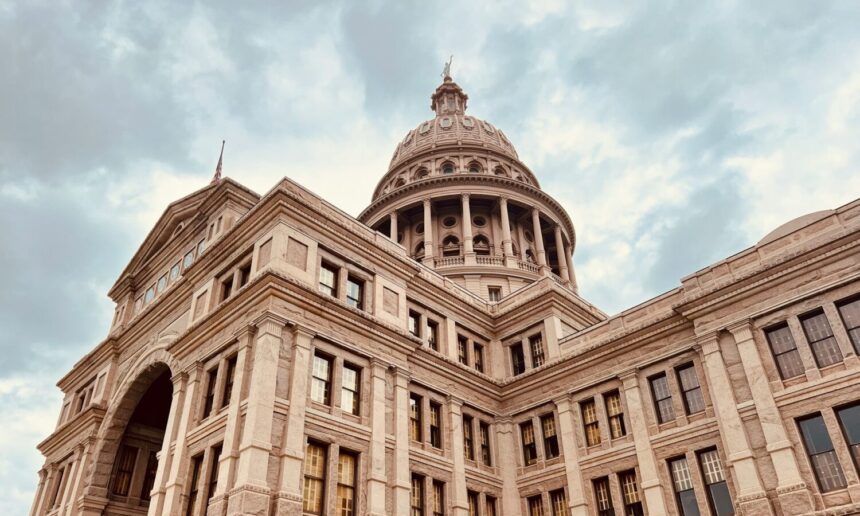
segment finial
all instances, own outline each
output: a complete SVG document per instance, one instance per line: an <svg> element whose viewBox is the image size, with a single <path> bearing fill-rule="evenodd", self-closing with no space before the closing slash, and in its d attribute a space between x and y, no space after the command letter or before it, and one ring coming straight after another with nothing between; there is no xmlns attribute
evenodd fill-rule
<svg viewBox="0 0 860 516"><path fill-rule="evenodd" d="M214 184L220 181L222 175L223 155L224 148L225 144L225 140L222 140L222 145L221 150L218 161L213 178L210 184Z"/></svg>
<svg viewBox="0 0 860 516"><path fill-rule="evenodd" d="M448 61L445 63L443 71L441 75L444 81L446 79L451 79L451 73L450 69L453 58L453 55L451 55Z"/></svg>

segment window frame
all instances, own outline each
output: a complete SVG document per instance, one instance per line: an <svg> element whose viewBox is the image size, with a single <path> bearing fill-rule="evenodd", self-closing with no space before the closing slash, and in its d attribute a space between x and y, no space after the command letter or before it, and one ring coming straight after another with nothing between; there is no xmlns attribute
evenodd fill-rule
<svg viewBox="0 0 860 516"><path fill-rule="evenodd" d="M803 333L811 352L816 365L820 369L844 362L844 357L837 341L828 317L823 307L797 316ZM815 338L813 334L815 330L825 328L830 334L820 338ZM819 318L823 319L824 326L821 328L816 328L807 323ZM823 348L829 344L829 349Z"/></svg>
<svg viewBox="0 0 860 516"><path fill-rule="evenodd" d="M345 360L342 362L341 381L341 388L340 409L345 412L352 415L357 416L361 416L361 396L362 374L362 368L359 366ZM354 386L351 387L347 386L346 377L346 370L351 371L354 375ZM351 393L352 399L352 408L344 408L345 393Z"/></svg>
<svg viewBox="0 0 860 516"><path fill-rule="evenodd" d="M783 381L805 376L805 366L787 320L782 322L769 326L763 330L772 358L776 366L777 372ZM792 347L777 353L774 347L774 340L770 337L784 330L790 339ZM800 369L794 375L794 370L790 371L784 370L784 364L787 369L789 363L794 364L790 367L799 367Z"/></svg>
<svg viewBox="0 0 860 516"><path fill-rule="evenodd" d="M666 424L676 420L677 416L675 413L672 392L668 376L664 370L662 372L649 376L648 381L653 403L656 419L659 424ZM658 397L658 393L655 384L661 380L665 383L666 396L662 397ZM668 406L671 416L664 416L662 406Z"/></svg>
<svg viewBox="0 0 860 516"><path fill-rule="evenodd" d="M312 402L329 407L332 407L332 386L333 380L332 375L335 362L334 357L315 348L312 356L311 375L311 387L308 394ZM327 363L327 378L317 376L317 360ZM323 400L318 400L315 394L318 385L322 385L323 393Z"/></svg>
<svg viewBox="0 0 860 516"><path fill-rule="evenodd" d="M855 326L849 326L849 321L846 317L846 307L853 306L856 302L857 304L858 313L860 313L860 295L856 294L837 301L834 304L838 313L844 329L853 347L856 354L860 355L860 316L858 316L857 325Z"/></svg>
<svg viewBox="0 0 860 516"><path fill-rule="evenodd" d="M551 460L560 457L561 452L558 440L558 430L554 412L549 412L539 416L541 435L543 442L544 460ZM548 421L552 423L549 429L553 432L549 435L548 430Z"/></svg>
<svg viewBox="0 0 860 516"><path fill-rule="evenodd" d="M694 362L689 362L675 367L675 373L684 407L685 413L687 416L703 413L707 407L697 369ZM695 385L691 386L685 385L685 381L684 372L691 371L692 377L695 381ZM700 408L694 411L693 403L700 403Z"/></svg>
<svg viewBox="0 0 860 516"><path fill-rule="evenodd" d="M830 430L827 425L822 413L817 412L796 419L797 428L804 448L809 465L821 493L827 493L847 488L847 481L842 466L830 435ZM813 450L812 442L816 436L806 433L806 428L811 428L808 426L804 426L804 423L810 422L820 420L820 426L819 430L823 429L824 432L823 437L827 438L829 449L822 450ZM831 467L836 466L835 472L839 472L839 485L830 486L825 484L830 480L825 479L821 473L818 457L829 457L833 462L829 463Z"/></svg>
<svg viewBox="0 0 860 516"><path fill-rule="evenodd" d="M603 394L604 404L607 416L608 427L610 435L610 439L619 439L627 435L626 426L624 419L624 405L621 397L621 393L619 389L614 389ZM617 412L614 412L613 408L609 400L612 398L617 398ZM620 428L620 434L616 436L616 427L612 424L617 422L617 427Z"/></svg>
<svg viewBox="0 0 860 516"><path fill-rule="evenodd" d="M586 446L591 447L600 445L602 441L600 433L599 420L597 409L596 401L593 397L579 402L580 410Z"/></svg>

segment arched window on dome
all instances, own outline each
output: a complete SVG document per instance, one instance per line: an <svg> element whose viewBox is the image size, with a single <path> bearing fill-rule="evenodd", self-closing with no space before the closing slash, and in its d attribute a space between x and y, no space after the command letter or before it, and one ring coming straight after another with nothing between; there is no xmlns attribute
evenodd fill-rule
<svg viewBox="0 0 860 516"><path fill-rule="evenodd" d="M447 257L456 256L460 256L460 246L459 239L455 236L449 234L442 242L442 256Z"/></svg>
<svg viewBox="0 0 860 516"><path fill-rule="evenodd" d="M395 188L399 188L403 186L405 186L406 182L405 181L402 177L400 177L396 180L395 181L393 187Z"/></svg>
<svg viewBox="0 0 860 516"><path fill-rule="evenodd" d="M424 242L422 241L417 244L414 249L413 256L415 259L419 260L424 258L425 252Z"/></svg>
<svg viewBox="0 0 860 516"><path fill-rule="evenodd" d="M494 169L494 173L496 176L507 177L508 177L508 174L503 167L499 166L498 166Z"/></svg>
<svg viewBox="0 0 860 516"><path fill-rule="evenodd" d="M429 176L430 175L429 171L425 168L421 167L414 173L413 178L415 180L419 180Z"/></svg>
<svg viewBox="0 0 860 516"><path fill-rule="evenodd" d="M482 172L482 168L480 164L476 161L472 161L469 165L468 169L470 173L475 174L479 174Z"/></svg>
<svg viewBox="0 0 860 516"><path fill-rule="evenodd" d="M482 256L487 256L491 254L491 248L490 243L487 237L483 235L477 235L473 240L473 248L476 254Z"/></svg>
<svg viewBox="0 0 860 516"><path fill-rule="evenodd" d="M526 261L530 263L536 263L536 260L534 254L531 249L527 249L525 253L526 255Z"/></svg>
<svg viewBox="0 0 860 516"><path fill-rule="evenodd" d="M454 174L455 170L454 164L450 162L444 162L441 168L442 172L442 174Z"/></svg>

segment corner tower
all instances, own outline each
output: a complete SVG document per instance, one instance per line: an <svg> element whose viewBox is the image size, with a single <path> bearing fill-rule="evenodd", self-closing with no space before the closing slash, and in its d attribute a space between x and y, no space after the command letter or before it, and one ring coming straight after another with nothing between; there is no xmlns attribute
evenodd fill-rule
<svg viewBox="0 0 860 516"><path fill-rule="evenodd" d="M575 291L577 287L572 261L575 239L574 224L561 205L542 190L534 174L520 160L514 147L502 131L485 121L466 114L468 96L447 74L431 96L431 107L436 116L408 132L396 148L387 172L376 186L371 203L359 216L359 220L405 247L412 257L486 299L495 300L545 276Z"/></svg>

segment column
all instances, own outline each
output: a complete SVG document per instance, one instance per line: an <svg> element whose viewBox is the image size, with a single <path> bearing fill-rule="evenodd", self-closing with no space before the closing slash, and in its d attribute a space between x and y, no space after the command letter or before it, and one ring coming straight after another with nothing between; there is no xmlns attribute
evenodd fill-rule
<svg viewBox="0 0 860 516"><path fill-rule="evenodd" d="M667 514L663 492L657 469L656 461L650 441L648 431L648 426L644 416L644 409L641 398L636 369L619 375L622 383L631 425L641 478L641 484L649 514Z"/></svg>
<svg viewBox="0 0 860 516"><path fill-rule="evenodd" d="M546 255L543 241L543 237L541 227L539 210L533 207L532 212L533 231L534 241L536 247L537 255L536 257L539 265L545 274L547 267Z"/></svg>
<svg viewBox="0 0 860 516"><path fill-rule="evenodd" d="M777 477L778 501L784 513L792 515L810 512L813 508L810 491L803 481L792 447L770 389L768 377L763 366L754 340L751 326L748 320L727 328L735 338L745 375L748 379L753 399L766 443L766 448L771 458Z"/></svg>
<svg viewBox="0 0 860 516"><path fill-rule="evenodd" d="M302 466L304 458L304 450L305 438L304 434L306 405L308 397L308 378L311 365L311 350L315 333L303 327L295 326L292 333L292 358L290 370L289 406L281 449L281 468L280 483L277 504L277 514L297 514L301 512L302 494Z"/></svg>
<svg viewBox="0 0 860 516"><path fill-rule="evenodd" d="M29 516L36 516L40 515L45 511L42 511L42 505L46 495L48 482L47 481L49 477L45 468L43 468L38 472L39 478L39 482Z"/></svg>
<svg viewBox="0 0 860 516"><path fill-rule="evenodd" d="M387 364L375 358L371 360L371 405L370 416L371 438L369 449L369 464L367 502L367 509L369 516L385 516L386 510L386 425L386 378Z"/></svg>
<svg viewBox="0 0 860 516"><path fill-rule="evenodd" d="M395 437L394 476L393 493L393 506L395 514L410 514L411 475L409 461L409 434L408 430L409 418L409 412L408 371L398 366L394 372L394 387L395 419L394 423Z"/></svg>
<svg viewBox="0 0 860 516"><path fill-rule="evenodd" d="M470 198L469 194L464 194L461 196L462 210L462 218L461 222L464 260L465 264L475 264L475 256L473 246L473 241L472 224L470 206Z"/></svg>
<svg viewBox="0 0 860 516"><path fill-rule="evenodd" d="M496 427L498 447L497 461L502 481L502 490L501 509L498 513L508 516L521 516L521 511L520 499L516 479L518 467L516 457L519 452L516 438L513 430L514 426L510 418L498 418L496 422Z"/></svg>
<svg viewBox="0 0 860 516"><path fill-rule="evenodd" d="M272 447L271 441L279 351L282 343L282 334L286 321L282 318L270 313L265 313L254 322L257 328L256 337L253 347L253 368L250 372L244 426L238 452L239 456L236 471L235 489L231 492L228 502L228 515L249 513L256 514L264 514L268 512L271 489L268 485L267 478L269 458Z"/></svg>
<svg viewBox="0 0 860 516"><path fill-rule="evenodd" d="M236 466L238 461L240 405L244 382L248 352L256 330L256 326L245 326L235 333L238 339L238 349L236 359L236 368L234 374L234 380L230 400L225 400L228 404L222 452L219 462L217 487L210 501L207 513L212 516L223 516L227 510L227 494L231 489Z"/></svg>
<svg viewBox="0 0 860 516"><path fill-rule="evenodd" d="M453 465L451 497L452 511L453 516L468 516L468 498L465 473L465 459L462 410L462 400L449 396L447 401L450 415L451 448Z"/></svg>
<svg viewBox="0 0 860 516"><path fill-rule="evenodd" d="M153 503L151 502L148 514L154 515L179 513L181 507L185 481L184 475L187 456L186 443L190 421L195 411L195 400L201 372L199 366L193 372L190 377L184 373L180 373L179 388L187 391L182 399L181 407L179 407L180 417L175 434L175 442L164 489L164 497L163 510L153 511ZM166 439L165 446L162 450L162 455L168 455L170 446ZM174 381L174 389L177 389L176 381Z"/></svg>
<svg viewBox="0 0 860 516"><path fill-rule="evenodd" d="M587 516L588 513L581 473L579 466L578 446L575 437L575 428L570 400L568 394L554 400L559 416L559 426L561 441L565 464L565 470L568 487L570 516Z"/></svg>
<svg viewBox="0 0 860 516"><path fill-rule="evenodd" d="M573 250L571 245L565 246L565 254L568 261L568 268L570 284L571 287L574 292L578 292L578 287L575 275L573 262L572 257Z"/></svg>
<svg viewBox="0 0 860 516"><path fill-rule="evenodd" d="M395 242L397 242L398 232L398 215L396 210L390 213L390 239Z"/></svg>
<svg viewBox="0 0 860 516"><path fill-rule="evenodd" d="M432 221L432 202L429 198L423 200L424 238L424 256L423 263L431 267L434 265L434 247Z"/></svg>
<svg viewBox="0 0 860 516"><path fill-rule="evenodd" d="M739 506L743 507L743 513L768 515L773 514L760 478L747 434L740 416L730 379L719 346L719 337L716 332L698 339L704 359L704 366L710 391L710 397L715 409L721 437L728 463L732 468Z"/></svg>
<svg viewBox="0 0 860 516"><path fill-rule="evenodd" d="M569 275L567 262L561 229L561 225L555 225L554 232L555 243L557 255L557 259L559 266L559 275L564 284L568 286L570 285Z"/></svg>
<svg viewBox="0 0 860 516"><path fill-rule="evenodd" d="M70 498L70 505L67 514L74 516L78 515L80 512L77 505L77 501L83 492L85 483L84 473L90 460L90 453L92 449L92 438L87 438L79 445L77 450L78 456L78 463L76 476L73 484L70 484L71 495Z"/></svg>
<svg viewBox="0 0 860 516"><path fill-rule="evenodd" d="M188 375L184 373L177 373L171 378L173 386L171 403L162 448L158 455L158 464L148 512L150 516L162 515L165 500L166 484L172 460L170 452L172 443L176 438L177 430L183 409Z"/></svg>

